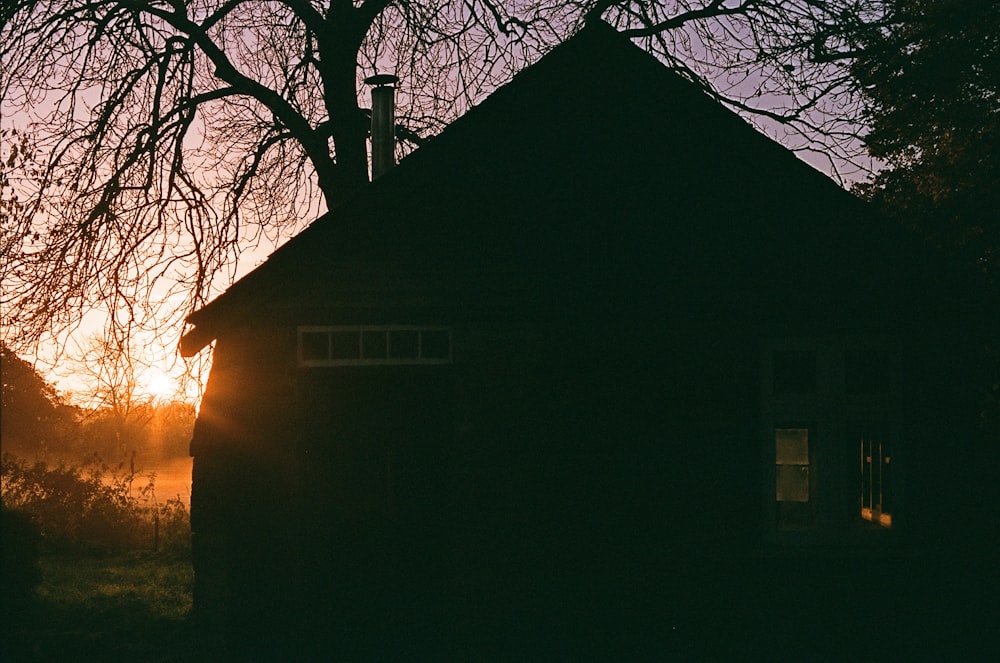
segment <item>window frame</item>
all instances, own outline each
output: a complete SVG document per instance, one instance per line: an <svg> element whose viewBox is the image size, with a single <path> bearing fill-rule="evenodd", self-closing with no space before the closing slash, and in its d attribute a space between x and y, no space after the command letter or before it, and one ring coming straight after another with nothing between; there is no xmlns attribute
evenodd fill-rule
<svg viewBox="0 0 1000 663"><path fill-rule="evenodd" d="M780 420L773 423L771 436L774 460L774 475L773 488L775 527L780 532L808 532L816 530L818 526L817 499L818 495L817 452L817 435L818 427L815 421L790 420ZM804 430L806 434L806 462L781 462L777 455L777 442L778 432L784 430ZM795 467L806 469L806 500L779 500L780 471L782 467L790 468Z"/></svg>
<svg viewBox="0 0 1000 663"><path fill-rule="evenodd" d="M899 341L885 336L849 334L839 335L770 337L761 342L760 387L763 481L761 488L764 541L781 547L810 544L839 546L885 544L898 540L905 524L905 472L901 394L899 381L902 353ZM812 530L782 527L781 504L777 499L776 429L799 427L810 429L810 501L815 497L816 525ZM891 451L891 474L883 489L889 508L883 518L873 511L868 519L863 511L858 442L852 439L853 431L861 423L879 425ZM803 353L816 352L816 389L795 391L776 388L775 353ZM879 381L854 380L850 372L864 353L884 357L885 365L878 373ZM878 388L851 388L877 382Z"/></svg>
<svg viewBox="0 0 1000 663"><path fill-rule="evenodd" d="M442 325L384 324L382 325L305 325L297 327L297 360L300 367L312 368L350 366L428 365L445 365L453 363L453 327ZM353 333L358 335L358 357L333 357L331 336L335 333ZM417 332L417 345L416 356L393 356L392 339L392 332ZM305 359L303 351L303 337L307 334L327 334L327 357ZM442 333L447 333L447 351L445 355L431 356L424 356L424 335L428 333ZM365 357L365 334L384 334L385 346L384 356L372 357Z"/></svg>

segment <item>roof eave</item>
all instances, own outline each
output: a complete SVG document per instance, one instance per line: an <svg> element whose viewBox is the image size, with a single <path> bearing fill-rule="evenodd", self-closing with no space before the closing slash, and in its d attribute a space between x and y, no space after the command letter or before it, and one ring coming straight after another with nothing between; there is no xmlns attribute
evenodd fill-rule
<svg viewBox="0 0 1000 663"><path fill-rule="evenodd" d="M181 356L186 358L194 356L216 339L217 333L210 329L205 327L193 326L190 331L182 335L179 345L179 349Z"/></svg>

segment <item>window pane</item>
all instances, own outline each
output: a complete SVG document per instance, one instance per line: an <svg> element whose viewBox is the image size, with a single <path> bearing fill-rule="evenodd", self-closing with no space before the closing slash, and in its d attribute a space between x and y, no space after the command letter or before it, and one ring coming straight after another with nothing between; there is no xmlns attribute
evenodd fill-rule
<svg viewBox="0 0 1000 663"><path fill-rule="evenodd" d="M816 391L816 351L778 351L773 354L773 387L774 393L812 393Z"/></svg>
<svg viewBox="0 0 1000 663"><path fill-rule="evenodd" d="M391 358L418 358L418 332L415 330L395 330L390 332L389 345L389 354Z"/></svg>
<svg viewBox="0 0 1000 663"><path fill-rule="evenodd" d="M331 357L334 359L356 359L360 358L360 334L356 331L338 331L331 334Z"/></svg>
<svg viewBox="0 0 1000 663"><path fill-rule="evenodd" d="M382 331L365 331L363 334L363 350L365 359L382 359L386 358L386 332Z"/></svg>
<svg viewBox="0 0 1000 663"><path fill-rule="evenodd" d="M776 465L809 465L809 446L808 442L809 430L805 428L780 428L775 430L775 443Z"/></svg>
<svg viewBox="0 0 1000 663"><path fill-rule="evenodd" d="M326 332L302 332L300 337L301 353L302 360L307 361L325 360L329 358L329 334Z"/></svg>
<svg viewBox="0 0 1000 663"><path fill-rule="evenodd" d="M447 359L450 355L450 336L448 330L432 330L421 332L421 357L428 359Z"/></svg>
<svg viewBox="0 0 1000 663"><path fill-rule="evenodd" d="M776 468L776 500L780 502L809 502L809 466L779 465Z"/></svg>

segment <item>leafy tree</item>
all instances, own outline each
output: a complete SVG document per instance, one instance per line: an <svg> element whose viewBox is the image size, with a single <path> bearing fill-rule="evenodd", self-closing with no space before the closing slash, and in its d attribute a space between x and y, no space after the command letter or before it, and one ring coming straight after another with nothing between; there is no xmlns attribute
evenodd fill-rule
<svg viewBox="0 0 1000 663"><path fill-rule="evenodd" d="M846 60L855 52L858 31L879 19L881 0L251 0L89 0L6 0L0 13L0 94L7 117L29 118L36 143L14 184L27 192L5 227L3 266L6 324L28 340L79 320L79 312L99 303L117 325L124 318L156 319L179 330L178 317L230 280L239 254L248 247L292 233L319 210L339 204L367 181L367 111L359 95L359 79L381 70L399 75L400 151L413 147L588 21L604 19L725 103L770 123L794 149L822 153L832 160L850 155L856 137Z"/></svg>
<svg viewBox="0 0 1000 663"><path fill-rule="evenodd" d="M865 118L871 129L865 141L872 155L885 162L886 168L859 189L887 212L941 250L956 256L960 261L983 272L994 285L1000 275L1000 4L990 0L893 0L887 3L884 25L861 39L864 53L853 66L866 101ZM980 406L981 425L986 447L993 450L1000 426L1000 347L995 340L982 349L984 370L983 385Z"/></svg>
<svg viewBox="0 0 1000 663"><path fill-rule="evenodd" d="M17 187L13 186L11 179L13 173L29 172L34 153L32 139L28 134L18 133L16 129L0 128L0 252L5 253L12 247L8 247L8 241L13 241L17 239L15 235L6 233L5 229L14 224L18 218L28 214L24 201L19 197Z"/></svg>
<svg viewBox="0 0 1000 663"><path fill-rule="evenodd" d="M19 357L5 345L0 342L0 377L2 384L0 395L0 426L4 449L17 452L27 456L44 456L65 444L76 431L76 410L65 403L54 387L38 374L33 366Z"/></svg>
<svg viewBox="0 0 1000 663"><path fill-rule="evenodd" d="M886 25L863 39L866 52L853 66L867 101L866 119L871 128L865 142L873 155L888 165L863 189L887 211L941 247L995 274L1000 264L1000 4L990 0L894 0L888 3Z"/></svg>

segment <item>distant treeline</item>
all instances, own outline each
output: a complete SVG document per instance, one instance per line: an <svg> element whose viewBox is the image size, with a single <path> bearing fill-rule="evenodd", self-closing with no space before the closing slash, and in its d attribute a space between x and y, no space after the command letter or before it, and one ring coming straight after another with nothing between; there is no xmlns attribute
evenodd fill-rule
<svg viewBox="0 0 1000 663"><path fill-rule="evenodd" d="M109 464L125 463L140 470L162 460L186 456L195 418L195 407L188 403L174 402L162 403L134 398L109 406L92 409L71 405L26 362L0 344L0 374L2 378L2 416L0 422L3 451L28 460L55 464L62 462L81 464L89 462L96 457Z"/></svg>

